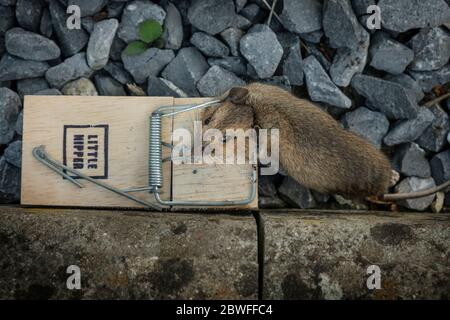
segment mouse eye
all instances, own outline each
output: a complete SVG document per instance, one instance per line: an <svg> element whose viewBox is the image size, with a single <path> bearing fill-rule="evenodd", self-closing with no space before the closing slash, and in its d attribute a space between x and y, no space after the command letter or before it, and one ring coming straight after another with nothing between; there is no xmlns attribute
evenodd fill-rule
<svg viewBox="0 0 450 320"><path fill-rule="evenodd" d="M210 116L209 118L205 119L204 122L205 125L208 125L211 121L212 120Z"/></svg>

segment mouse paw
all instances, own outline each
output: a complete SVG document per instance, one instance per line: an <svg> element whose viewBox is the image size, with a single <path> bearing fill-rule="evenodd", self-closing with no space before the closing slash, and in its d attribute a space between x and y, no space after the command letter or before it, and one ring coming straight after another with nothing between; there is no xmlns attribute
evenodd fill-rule
<svg viewBox="0 0 450 320"><path fill-rule="evenodd" d="M393 170L392 169L390 184L389 186L392 187L396 185L399 181L400 179L400 175L397 171Z"/></svg>

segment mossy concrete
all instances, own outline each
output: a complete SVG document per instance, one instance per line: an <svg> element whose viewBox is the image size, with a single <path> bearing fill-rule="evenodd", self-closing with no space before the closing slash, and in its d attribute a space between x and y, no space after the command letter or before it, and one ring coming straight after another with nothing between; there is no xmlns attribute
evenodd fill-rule
<svg viewBox="0 0 450 320"><path fill-rule="evenodd" d="M422 213L397 213L393 214L371 213L354 213L336 214L329 213L292 211L288 213L262 213L260 223L263 227L264 239L264 277L263 298L268 299L450 299L450 215ZM378 266L380 270L381 288L372 290L367 287L368 268L373 265Z"/></svg>
<svg viewBox="0 0 450 320"><path fill-rule="evenodd" d="M43 209L29 209L0 207L0 298L15 299L39 298L44 299L193 299L254 299L258 297L258 273L256 224L252 215L221 215L156 213L144 212ZM68 290L66 283L69 276L66 272L69 265L79 266L81 273L81 290Z"/></svg>
<svg viewBox="0 0 450 320"><path fill-rule="evenodd" d="M255 215L234 213L161 213L134 211L75 210L61 209L37 209L0 206L0 298L7 299L217 299L255 299L261 297L268 299L450 299L450 214L379 213L306 211L261 211ZM68 290L66 283L68 278L67 267L77 265L81 271L81 290ZM366 284L368 267L373 265L380 267L381 289L369 289Z"/></svg>

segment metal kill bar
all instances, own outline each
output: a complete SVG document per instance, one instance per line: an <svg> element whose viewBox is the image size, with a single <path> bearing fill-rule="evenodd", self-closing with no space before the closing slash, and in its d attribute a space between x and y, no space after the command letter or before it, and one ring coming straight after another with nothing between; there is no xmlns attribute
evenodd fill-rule
<svg viewBox="0 0 450 320"><path fill-rule="evenodd" d="M162 157L162 146L168 146L162 140L162 118L176 115L182 113L215 105L224 100L215 100L197 105L165 106L159 108L153 112L150 118L149 155L149 167L148 186L126 189L122 190L110 185L90 177L77 170L68 167L50 157L45 150L45 146L41 145L33 149L33 156L39 161L53 171L66 179L80 188L85 187L65 172L68 172L74 175L131 200L155 210L161 210L165 207L174 205L179 206L230 206L245 205L250 203L255 199L257 191L257 171L255 167L252 168L252 173L250 177L251 185L249 196L243 199L239 199L222 201L186 201L162 200L160 196L160 191L163 186ZM155 199L160 205L154 204L144 200L139 199L129 194L132 192L141 192L146 191L155 194Z"/></svg>

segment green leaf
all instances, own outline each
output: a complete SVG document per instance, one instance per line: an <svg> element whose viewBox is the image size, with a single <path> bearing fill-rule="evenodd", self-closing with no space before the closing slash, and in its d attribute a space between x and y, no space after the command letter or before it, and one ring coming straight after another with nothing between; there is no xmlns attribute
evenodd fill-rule
<svg viewBox="0 0 450 320"><path fill-rule="evenodd" d="M138 41L134 41L134 42L129 43L127 47L125 49L125 53L129 55L137 55L143 53L147 48L147 44L143 43L145 42Z"/></svg>
<svg viewBox="0 0 450 320"><path fill-rule="evenodd" d="M139 35L141 40L146 43L149 44L156 40L157 39L161 36L163 31L162 27L158 21L154 20L147 20L139 24Z"/></svg>

